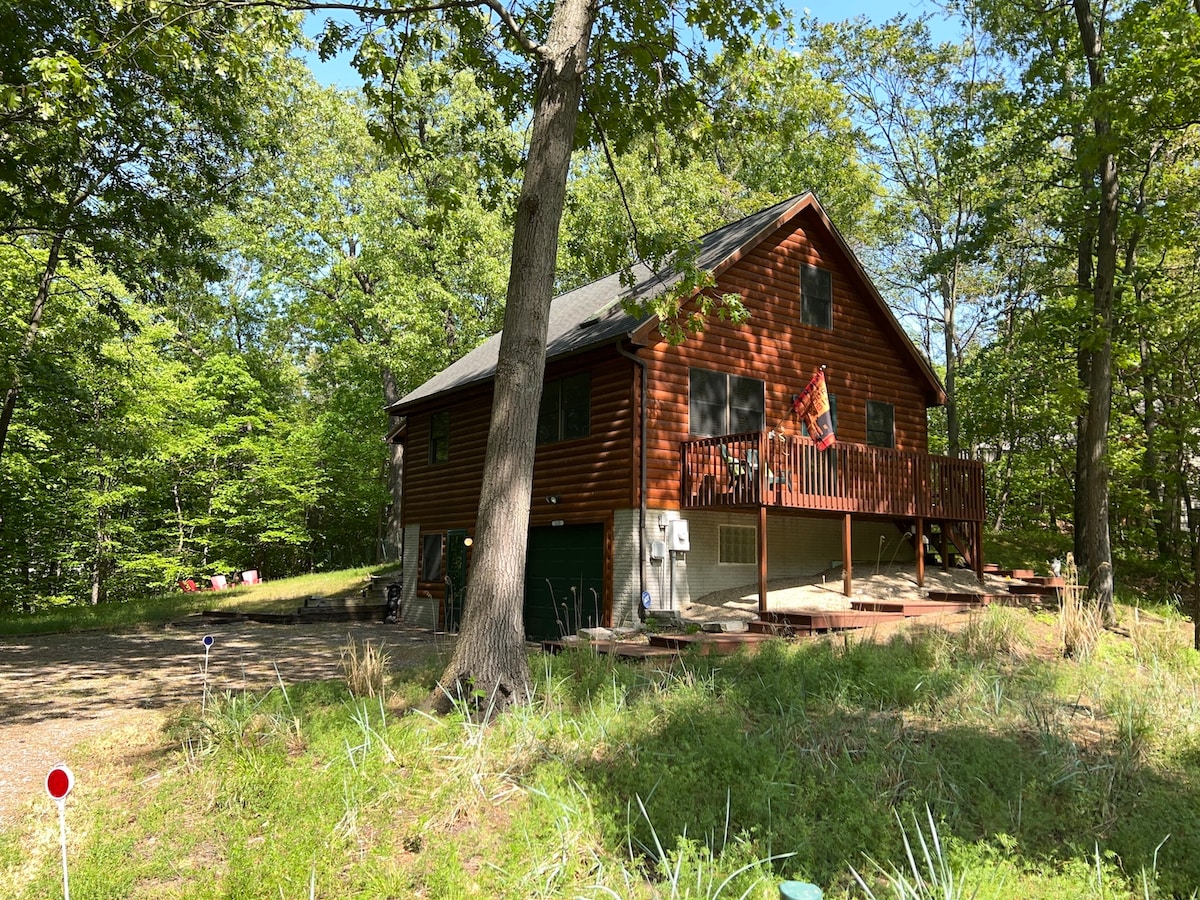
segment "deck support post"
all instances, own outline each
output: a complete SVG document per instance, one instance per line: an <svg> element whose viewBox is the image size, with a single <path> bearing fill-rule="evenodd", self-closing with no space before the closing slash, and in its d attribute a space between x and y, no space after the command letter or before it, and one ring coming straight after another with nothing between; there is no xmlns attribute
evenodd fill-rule
<svg viewBox="0 0 1200 900"><path fill-rule="evenodd" d="M977 578L982 582L984 575L984 557L983 550L984 526L982 521L978 521L974 523L975 533L975 570Z"/></svg>
<svg viewBox="0 0 1200 900"><path fill-rule="evenodd" d="M760 504L758 511L758 526L757 530L758 554L758 577L759 611L760 616L766 614L768 610L767 597L768 599L767 578L768 569L767 560L767 508L765 504Z"/></svg>
<svg viewBox="0 0 1200 900"><path fill-rule="evenodd" d="M842 538L843 560L843 594L848 598L852 596L852 551L851 528L851 514L846 513L843 518Z"/></svg>
<svg viewBox="0 0 1200 900"><path fill-rule="evenodd" d="M924 587L925 575L924 542L924 520L921 516L916 518L914 530L914 540L916 556L916 578L918 587Z"/></svg>

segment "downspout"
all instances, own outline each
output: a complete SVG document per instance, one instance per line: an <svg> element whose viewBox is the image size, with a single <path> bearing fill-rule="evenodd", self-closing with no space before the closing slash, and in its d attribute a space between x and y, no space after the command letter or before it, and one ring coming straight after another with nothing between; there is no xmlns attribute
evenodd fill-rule
<svg viewBox="0 0 1200 900"><path fill-rule="evenodd" d="M639 411L640 429L640 455L639 509L638 549L639 557L639 596L636 606L637 614L640 618L645 614L641 599L647 588L646 556L644 547L647 513L647 495L646 491L647 477L647 394L648 390L647 365L645 360L626 350L619 342L616 347L618 353L631 360L641 369Z"/></svg>

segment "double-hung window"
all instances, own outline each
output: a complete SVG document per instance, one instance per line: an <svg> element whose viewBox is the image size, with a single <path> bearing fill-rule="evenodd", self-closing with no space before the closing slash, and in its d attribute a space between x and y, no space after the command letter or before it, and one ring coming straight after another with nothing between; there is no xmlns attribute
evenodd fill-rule
<svg viewBox="0 0 1200 900"><path fill-rule="evenodd" d="M764 382L758 379L701 369L692 368L689 379L689 430L692 435L704 437L762 431L764 426Z"/></svg>
<svg viewBox="0 0 1200 900"><path fill-rule="evenodd" d="M894 413L894 408L893 404L880 401L867 400L867 445L888 448L895 448Z"/></svg>
<svg viewBox="0 0 1200 900"><path fill-rule="evenodd" d="M832 276L830 271L813 265L801 264L801 320L803 324L827 330L832 330Z"/></svg>
<svg viewBox="0 0 1200 900"><path fill-rule="evenodd" d="M542 394L537 427L537 444L544 444L586 437L590 434L590 373L584 372L545 383Z"/></svg>
<svg viewBox="0 0 1200 900"><path fill-rule="evenodd" d="M430 465L448 462L449 457L449 412L444 410L432 413L430 423L429 456Z"/></svg>

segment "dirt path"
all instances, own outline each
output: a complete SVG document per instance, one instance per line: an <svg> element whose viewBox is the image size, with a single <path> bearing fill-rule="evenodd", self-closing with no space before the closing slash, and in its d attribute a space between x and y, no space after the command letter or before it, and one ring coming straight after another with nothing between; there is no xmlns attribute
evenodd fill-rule
<svg viewBox="0 0 1200 900"><path fill-rule="evenodd" d="M67 759L75 745L131 724L157 727L166 713L187 703L199 703L203 687L204 634L213 636L208 663L208 685L213 692L269 689L282 679L285 684L340 677L340 654L349 637L385 643L393 669L420 662L436 647L431 633L378 623L348 623L290 626L248 623L216 624L199 621L131 634L88 633L23 637L0 637L0 831L8 827L27 802L45 798L43 779L54 764ZM88 762L70 759L77 780L87 777Z"/></svg>

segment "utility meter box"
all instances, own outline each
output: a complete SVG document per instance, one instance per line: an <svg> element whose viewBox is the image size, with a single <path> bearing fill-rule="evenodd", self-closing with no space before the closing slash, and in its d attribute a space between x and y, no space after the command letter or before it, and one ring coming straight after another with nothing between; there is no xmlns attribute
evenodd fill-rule
<svg viewBox="0 0 1200 900"><path fill-rule="evenodd" d="M690 550L690 541L687 520L679 519L668 522L667 541L669 550L676 552L686 552Z"/></svg>
<svg viewBox="0 0 1200 900"><path fill-rule="evenodd" d="M667 546L665 541L655 540L650 542L650 558L652 562L660 562L666 558L667 552Z"/></svg>

